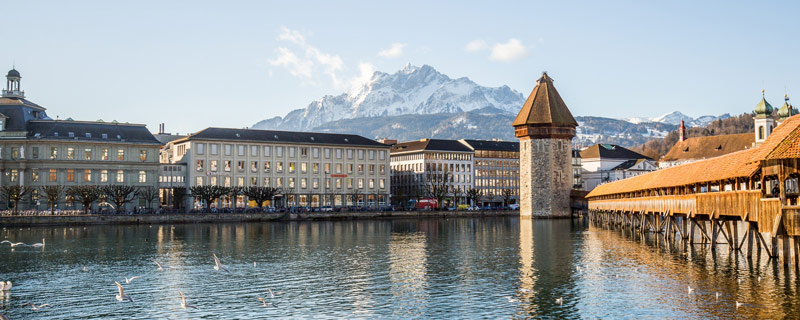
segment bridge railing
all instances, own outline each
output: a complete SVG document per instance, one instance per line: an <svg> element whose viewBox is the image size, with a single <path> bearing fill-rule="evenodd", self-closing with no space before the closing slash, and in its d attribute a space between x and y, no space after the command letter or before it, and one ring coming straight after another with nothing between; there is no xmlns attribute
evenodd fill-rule
<svg viewBox="0 0 800 320"><path fill-rule="evenodd" d="M589 208L593 210L603 210L637 212L643 211L648 212L663 213L668 211L672 213L684 214L688 213L719 216L730 216L747 217L748 221L758 221L760 210L766 210L777 213L779 209L769 202L765 205L761 200L761 194L759 190L750 191L729 191L684 195L674 195L619 199L589 200Z"/></svg>

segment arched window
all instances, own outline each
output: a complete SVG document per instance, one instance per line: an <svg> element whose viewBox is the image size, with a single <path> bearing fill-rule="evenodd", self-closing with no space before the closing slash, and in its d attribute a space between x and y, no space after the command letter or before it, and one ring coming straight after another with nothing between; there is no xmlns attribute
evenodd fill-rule
<svg viewBox="0 0 800 320"><path fill-rule="evenodd" d="M758 137L759 140L763 140L764 138L764 126L759 126Z"/></svg>

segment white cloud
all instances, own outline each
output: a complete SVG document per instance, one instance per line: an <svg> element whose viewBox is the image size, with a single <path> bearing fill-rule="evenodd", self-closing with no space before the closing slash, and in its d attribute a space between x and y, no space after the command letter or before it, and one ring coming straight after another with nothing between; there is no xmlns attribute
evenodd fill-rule
<svg viewBox="0 0 800 320"><path fill-rule="evenodd" d="M486 42L482 40L473 40L468 43L465 48L467 52L474 52L481 51L489 48Z"/></svg>
<svg viewBox="0 0 800 320"><path fill-rule="evenodd" d="M344 62L338 55L326 53L306 42L305 35L299 31L290 29L286 27L281 27L277 40L293 43L300 49L296 51L287 47L280 47L276 49L276 57L269 60L269 64L273 66L277 66L286 68L290 74L296 77L301 78L307 83L311 84L315 83L316 74L321 73L329 76L335 87L340 87L344 84L340 81L337 73L344 69Z"/></svg>
<svg viewBox="0 0 800 320"><path fill-rule="evenodd" d="M401 56L405 47L408 44L404 43L392 43L391 47L390 48L379 51L378 55L385 58L397 58Z"/></svg>
<svg viewBox="0 0 800 320"><path fill-rule="evenodd" d="M500 43L496 44L492 47L491 52L490 58L491 60L507 62L517 60L524 57L528 54L527 48L524 46L520 40L514 38L510 38L507 43Z"/></svg>
<svg viewBox="0 0 800 320"><path fill-rule="evenodd" d="M363 62L358 64L359 74L352 79L351 78L350 84L351 88L355 89L368 82L372 79L372 77L375 72L375 66L372 64L367 62Z"/></svg>

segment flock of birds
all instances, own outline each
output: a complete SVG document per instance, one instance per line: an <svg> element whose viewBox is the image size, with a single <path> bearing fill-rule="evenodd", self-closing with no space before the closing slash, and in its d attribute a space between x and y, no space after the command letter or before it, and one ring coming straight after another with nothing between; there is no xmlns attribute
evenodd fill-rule
<svg viewBox="0 0 800 320"><path fill-rule="evenodd" d="M113 281L117 288L117 292L114 298L119 302L127 301L132 303L135 300L128 294L126 294L123 285L117 281ZM0 242L0 244L8 243L12 249L19 246L41 247L45 247L45 239L40 243L35 243L30 245L20 242L13 242L6 240ZM213 268L217 271L222 271L230 274L231 272L228 267L222 264L216 254L212 254L214 264ZM183 292L179 289L180 303L180 309L198 309L198 307L187 302L187 298ZM275 295L271 289L267 288L269 295L269 300L258 296L257 298L265 308L276 305L270 301L275 299ZM0 297L9 294L13 286L11 281L4 282L0 281ZM39 311L46 307L51 307L51 304L36 304L28 301L20 306L25 307L30 306L32 311ZM154 259L153 261L156 265L158 271L168 270L171 267ZM142 278L139 276L134 276L129 278L125 277L124 284L131 284L134 279ZM9 320L5 315L0 314L0 320ZM84 267L82 271L88 271L88 267ZM254 262L252 266L256 267L258 263Z"/></svg>

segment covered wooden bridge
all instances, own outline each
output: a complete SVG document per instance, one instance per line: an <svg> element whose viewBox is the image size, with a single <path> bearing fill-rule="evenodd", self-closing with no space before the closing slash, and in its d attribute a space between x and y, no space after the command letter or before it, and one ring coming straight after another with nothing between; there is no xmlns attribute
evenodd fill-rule
<svg viewBox="0 0 800 320"><path fill-rule="evenodd" d="M723 243L733 250L745 250L746 256L751 257L754 251L764 249L770 258L780 258L787 265L793 256L796 266L800 260L800 207L798 203L798 177L800 173L800 116L792 116L778 125L762 144L745 150L718 157L677 166L598 186L587 195L590 217L596 222L605 226L621 226L635 229L641 232L659 232L670 238L678 237L694 244L710 244L712 249Z"/></svg>

